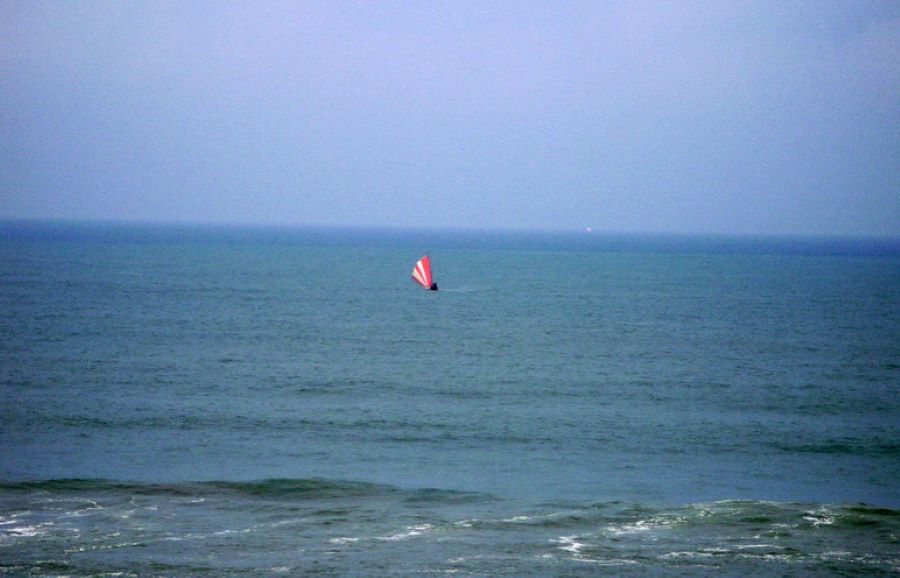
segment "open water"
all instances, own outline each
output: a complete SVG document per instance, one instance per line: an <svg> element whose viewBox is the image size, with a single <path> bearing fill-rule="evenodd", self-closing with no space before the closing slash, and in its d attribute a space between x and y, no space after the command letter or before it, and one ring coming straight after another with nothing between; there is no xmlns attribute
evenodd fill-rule
<svg viewBox="0 0 900 578"><path fill-rule="evenodd" d="M761 239L187 227L4 223L0 227L0 574L54 576L332 575L337 576L703 576L898 575L900 569L900 242L894 240ZM414 261L428 251L441 291L425 292L408 278Z"/></svg>

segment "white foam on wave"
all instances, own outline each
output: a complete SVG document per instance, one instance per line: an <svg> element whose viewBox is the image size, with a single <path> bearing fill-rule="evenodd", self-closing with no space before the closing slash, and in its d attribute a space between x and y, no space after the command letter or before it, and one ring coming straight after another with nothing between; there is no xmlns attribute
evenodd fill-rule
<svg viewBox="0 0 900 578"><path fill-rule="evenodd" d="M630 535L647 532L648 532L656 526L647 521L642 520L632 523L607 526L606 531L610 534L617 536Z"/></svg>
<svg viewBox="0 0 900 578"><path fill-rule="evenodd" d="M257 529L252 527L245 528L236 530L232 529L227 529L214 532L210 535L217 536L222 536L236 534L245 534L253 532Z"/></svg>
<svg viewBox="0 0 900 578"><path fill-rule="evenodd" d="M332 538L328 540L329 543L338 545L342 545L354 543L358 542L361 538L353 537L335 537L337 538Z"/></svg>
<svg viewBox="0 0 900 578"><path fill-rule="evenodd" d="M463 556L457 557L447 559L446 562L448 564L463 564L469 562L473 560L478 560L482 556L476 556L468 557Z"/></svg>
<svg viewBox="0 0 900 578"><path fill-rule="evenodd" d="M851 560L855 557L854 553L849 551L839 550L831 550L820 553L820 558L824 560L839 561L846 561Z"/></svg>
<svg viewBox="0 0 900 578"><path fill-rule="evenodd" d="M453 525L462 528L472 528L476 523L483 522L487 524L521 524L533 522L533 521L541 518L539 517L524 515L517 515L509 518L480 520L476 518L465 519L454 523ZM558 515L558 514L547 516L552 517Z"/></svg>
<svg viewBox="0 0 900 578"><path fill-rule="evenodd" d="M402 532L388 536L380 537L376 537L377 540L390 541L396 541L403 540L421 535L426 531L430 530L434 527L428 523L406 527L405 532Z"/></svg>
<svg viewBox="0 0 900 578"><path fill-rule="evenodd" d="M646 520L640 520L630 523L607 525L606 530L607 534L614 536L621 536L642 534L651 532L657 530L667 529L685 522L686 518L682 516L657 516Z"/></svg>
<svg viewBox="0 0 900 578"><path fill-rule="evenodd" d="M589 544L578 541L580 536L561 536L552 542L559 544L558 548L573 555L571 559L576 561L605 566L615 566L634 565L640 563L634 560L619 558L609 558L585 556L582 549ZM552 557L545 554L545 558Z"/></svg>
<svg viewBox="0 0 900 578"><path fill-rule="evenodd" d="M720 547L701 548L695 551L674 551L661 555L659 559L701 559L720 558L724 555L729 555L743 559L789 562L795 559L790 555L783 553L783 547L771 544L747 544L743 545L737 545L732 548ZM767 551L756 551L763 549Z"/></svg>
<svg viewBox="0 0 900 578"><path fill-rule="evenodd" d="M637 565L641 563L639 561L619 558L578 558L580 562L590 563L602 566L614 566Z"/></svg>
<svg viewBox="0 0 900 578"><path fill-rule="evenodd" d="M305 518L291 518L270 523L266 526L273 528L288 525L297 525L306 523L309 521Z"/></svg>
<svg viewBox="0 0 900 578"><path fill-rule="evenodd" d="M661 559L682 559L705 558L711 558L719 554L712 551L672 551L674 552L669 552L660 556Z"/></svg>
<svg viewBox="0 0 900 578"><path fill-rule="evenodd" d="M806 521L810 522L814 527L825 526L829 526L834 524L834 514L824 507L819 509L805 512L803 518Z"/></svg>
<svg viewBox="0 0 900 578"><path fill-rule="evenodd" d="M10 519L15 519L23 516L27 516L32 514L32 510L21 510L11 514Z"/></svg>
<svg viewBox="0 0 900 578"><path fill-rule="evenodd" d="M47 533L41 529L42 525L33 526L29 525L3 529L3 532L7 533L7 535L12 535L18 537L32 537L45 535Z"/></svg>
<svg viewBox="0 0 900 578"><path fill-rule="evenodd" d="M68 518L74 518L87 516L99 511L107 509L93 500L87 499L86 503L90 505L83 507L79 507L72 511L64 514L63 517Z"/></svg>
<svg viewBox="0 0 900 578"><path fill-rule="evenodd" d="M579 556L581 550L586 544L577 541L578 536L561 536L554 541L558 544L560 544L559 549L570 552Z"/></svg>
<svg viewBox="0 0 900 578"><path fill-rule="evenodd" d="M900 569L900 559L888 553L877 554L868 552L854 552L843 550L827 550L813 557L825 561L836 561L863 565L874 568L885 568L890 572L896 574Z"/></svg>
<svg viewBox="0 0 900 578"><path fill-rule="evenodd" d="M745 550L766 548L776 550L780 550L783 548L774 544L761 543L759 544L751 544L739 545L735 546L736 549L741 550Z"/></svg>
<svg viewBox="0 0 900 578"><path fill-rule="evenodd" d="M420 536L434 528L432 524L425 523L420 525L407 526L404 531L389 535L362 538L358 537L342 536L330 538L327 542L334 545L344 545L356 543L365 540L390 541L401 541Z"/></svg>
<svg viewBox="0 0 900 578"><path fill-rule="evenodd" d="M789 563L796 560L796 557L790 556L786 554L764 553L738 553L735 557L742 559L758 560L775 561L785 563Z"/></svg>
<svg viewBox="0 0 900 578"><path fill-rule="evenodd" d="M113 550L123 548L142 547L148 544L145 542L141 542L135 541L133 542L125 542L109 544L101 544L84 546L80 546L72 548L68 548L64 550L67 553L77 553L95 551L102 551Z"/></svg>

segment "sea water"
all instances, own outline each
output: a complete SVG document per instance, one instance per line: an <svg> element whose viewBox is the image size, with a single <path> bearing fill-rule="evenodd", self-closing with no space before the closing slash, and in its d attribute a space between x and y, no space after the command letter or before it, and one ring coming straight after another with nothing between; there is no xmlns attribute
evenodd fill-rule
<svg viewBox="0 0 900 578"><path fill-rule="evenodd" d="M43 576L412 575L512 576L895 575L900 569L900 246L896 240L771 239L312 229L278 229L3 223L0 238L0 573ZM415 260L429 252L440 292L423 291L408 278Z"/></svg>

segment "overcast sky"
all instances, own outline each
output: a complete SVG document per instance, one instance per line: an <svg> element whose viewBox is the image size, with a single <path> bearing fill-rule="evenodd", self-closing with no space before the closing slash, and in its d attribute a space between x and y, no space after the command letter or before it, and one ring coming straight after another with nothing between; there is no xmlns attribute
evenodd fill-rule
<svg viewBox="0 0 900 578"><path fill-rule="evenodd" d="M653 232L900 235L900 3L858 0L745 2L463 1L258 2L214 1L0 1L0 217L421 227L485 227Z"/></svg>

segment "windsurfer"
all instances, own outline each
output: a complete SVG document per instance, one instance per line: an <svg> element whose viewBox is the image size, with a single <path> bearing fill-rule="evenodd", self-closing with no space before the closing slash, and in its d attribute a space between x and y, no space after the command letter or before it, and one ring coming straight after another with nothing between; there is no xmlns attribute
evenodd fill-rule
<svg viewBox="0 0 900 578"><path fill-rule="evenodd" d="M430 262L428 256L424 255L419 261L417 261L412 271L412 279L421 286L432 291L437 291L438 287L437 283L433 281L432 276Z"/></svg>

